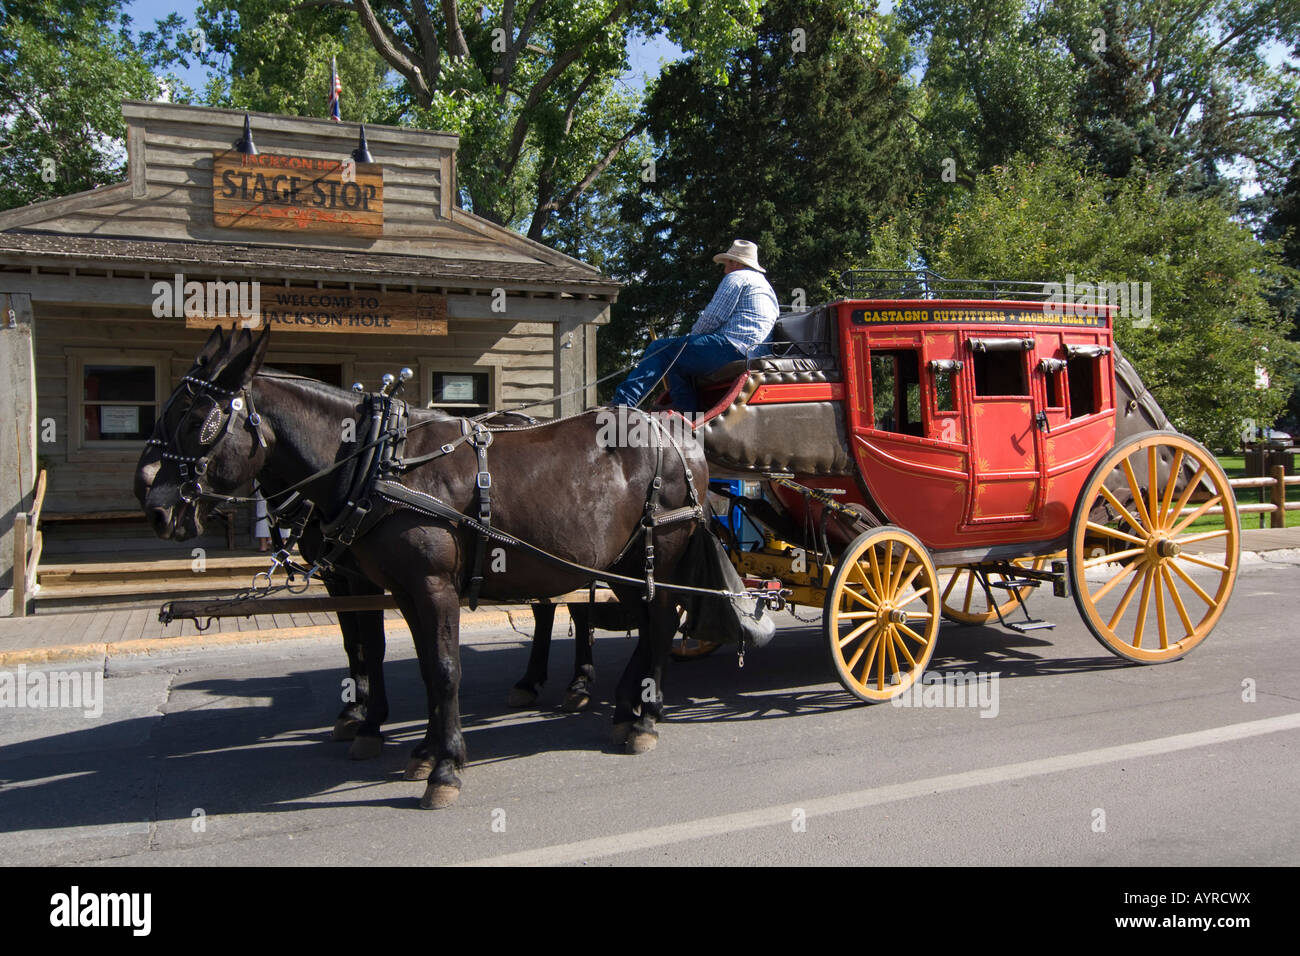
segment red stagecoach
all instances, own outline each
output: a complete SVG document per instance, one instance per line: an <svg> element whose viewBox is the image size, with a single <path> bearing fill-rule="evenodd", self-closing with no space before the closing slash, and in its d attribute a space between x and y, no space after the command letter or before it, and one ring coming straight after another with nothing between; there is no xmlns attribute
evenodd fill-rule
<svg viewBox="0 0 1300 956"><path fill-rule="evenodd" d="M1175 431L1113 344L1113 306L1062 303L1042 284L944 280L931 273L854 272L844 277L853 297L780 319L770 355L732 365L697 383L709 409L694 422L714 476L762 480L766 495L733 499L744 519L762 530L762 544L743 546L738 535L728 542L732 562L749 579L777 579L802 604L821 605L827 647L843 685L862 700L887 700L902 693L918 679L934 650L941 616L971 625L997 620L1019 630L1052 626L1030 617L1023 600L1035 587L1050 583L1058 596L1071 594L1089 630L1112 652L1136 662L1175 660L1203 640L1221 616L1235 579L1240 547L1238 517L1227 477L1207 449Z"/></svg>

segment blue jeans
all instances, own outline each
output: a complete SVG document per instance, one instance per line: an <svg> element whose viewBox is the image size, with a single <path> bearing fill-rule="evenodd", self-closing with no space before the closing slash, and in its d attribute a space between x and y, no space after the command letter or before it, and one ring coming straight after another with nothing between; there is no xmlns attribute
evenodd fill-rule
<svg viewBox="0 0 1300 956"><path fill-rule="evenodd" d="M674 409L690 412L698 411L698 401L692 377L706 375L732 362L745 359L745 355L720 332L663 338L650 344L641 360L613 395L610 404L636 406L667 371L667 381Z"/></svg>

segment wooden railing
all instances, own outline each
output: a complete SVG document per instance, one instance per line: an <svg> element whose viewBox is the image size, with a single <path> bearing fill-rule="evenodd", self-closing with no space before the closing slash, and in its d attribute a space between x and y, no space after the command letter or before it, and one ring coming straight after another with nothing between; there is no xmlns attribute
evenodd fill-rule
<svg viewBox="0 0 1300 956"><path fill-rule="evenodd" d="M12 617L25 617L27 601L35 590L37 571L41 555L43 540L39 525L47 484L47 473L43 470L39 473L33 497L33 506L31 512L19 512L14 519L13 606Z"/></svg>
<svg viewBox="0 0 1300 956"><path fill-rule="evenodd" d="M1300 476L1287 476L1283 465L1272 466L1269 476L1229 479L1229 484L1234 490L1247 489L1267 489L1269 501L1245 504L1238 502L1237 509L1239 514L1257 513L1261 515L1269 515L1269 528L1286 528L1285 511L1300 510L1300 501L1288 501L1286 490L1288 486L1300 485ZM1222 505L1205 509L1204 515L1221 515L1223 511ZM1183 515L1199 509L1194 506L1195 499L1184 509Z"/></svg>

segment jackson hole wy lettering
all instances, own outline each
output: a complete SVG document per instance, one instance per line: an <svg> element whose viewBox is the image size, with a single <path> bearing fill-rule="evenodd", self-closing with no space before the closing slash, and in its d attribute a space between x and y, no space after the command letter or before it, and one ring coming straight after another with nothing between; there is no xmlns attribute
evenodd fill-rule
<svg viewBox="0 0 1300 956"><path fill-rule="evenodd" d="M73 885L68 893L56 893L51 898L50 925L56 927L130 927L135 937L148 936L151 931L151 894L147 892L121 893L82 893L77 885Z"/></svg>

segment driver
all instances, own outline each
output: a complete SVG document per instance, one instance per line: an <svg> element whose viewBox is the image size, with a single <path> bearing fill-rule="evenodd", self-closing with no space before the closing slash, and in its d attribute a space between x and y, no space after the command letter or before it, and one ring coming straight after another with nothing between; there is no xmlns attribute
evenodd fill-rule
<svg viewBox="0 0 1300 956"><path fill-rule="evenodd" d="M674 408L687 412L698 411L698 401L692 378L706 375L734 361L745 359L769 338L779 313L776 295L759 263L756 244L738 238L728 250L713 257L714 262L724 265L724 275L713 297L687 335L662 338L650 344L641 360L613 395L610 404L636 406L665 373Z"/></svg>

